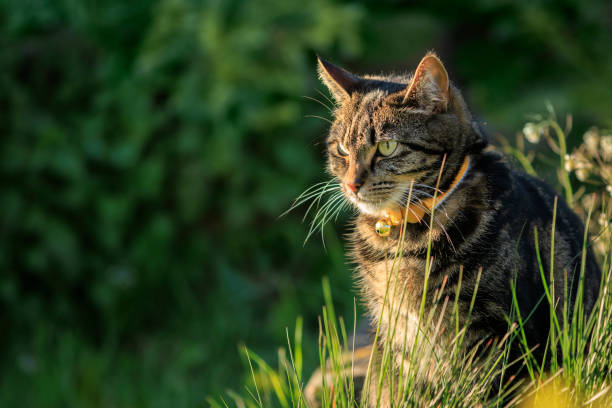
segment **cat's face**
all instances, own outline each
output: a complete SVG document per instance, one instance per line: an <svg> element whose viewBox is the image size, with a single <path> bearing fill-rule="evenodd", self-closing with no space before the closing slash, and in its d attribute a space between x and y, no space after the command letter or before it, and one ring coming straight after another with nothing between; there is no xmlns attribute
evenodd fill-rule
<svg viewBox="0 0 612 408"><path fill-rule="evenodd" d="M443 158L446 166L454 167L455 163L449 163L449 158L459 157L456 153L465 151L471 141L465 131L465 121L472 121L462 100L458 101L465 112L455 113L457 102L451 107L451 91L453 100L461 97L450 86L446 71L438 58L428 54L421 62L413 76L358 77L325 61L319 60L319 74L339 105L335 113L335 119L331 126L327 143L330 172L338 178L346 198L362 212L372 215L381 215L385 210L405 206L412 183L412 198L423 198L433 195Z"/></svg>

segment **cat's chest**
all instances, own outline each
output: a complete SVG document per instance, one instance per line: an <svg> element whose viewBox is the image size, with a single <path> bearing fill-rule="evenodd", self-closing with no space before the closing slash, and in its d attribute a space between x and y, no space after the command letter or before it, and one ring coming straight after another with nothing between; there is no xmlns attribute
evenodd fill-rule
<svg viewBox="0 0 612 408"><path fill-rule="evenodd" d="M359 284L368 313L376 327L380 327L381 338L387 338L397 347L401 348L404 342L414 338L418 331L420 307L423 296L425 262L422 257L410 256L410 254L422 252L420 243L410 239L407 233L401 246L397 236L392 235L386 239L378 236L367 221L362 218L362 222L357 223L354 238L353 255L358 264L357 273L359 277Z"/></svg>
<svg viewBox="0 0 612 408"><path fill-rule="evenodd" d="M390 341L395 350L406 349L405 345L410 345L417 335L420 325L419 313L423 284L422 274L419 273L420 262L409 258L398 258L375 262L369 262L359 268L362 285L362 291L370 318L380 330L379 335L383 342Z"/></svg>
<svg viewBox="0 0 612 408"><path fill-rule="evenodd" d="M359 272L362 283L362 287L368 307L372 317L376 318L382 314L383 307L393 315L399 315L404 316L417 310L422 294L423 283L422 262L414 258L397 256L380 260L371 260L364 262L360 265Z"/></svg>

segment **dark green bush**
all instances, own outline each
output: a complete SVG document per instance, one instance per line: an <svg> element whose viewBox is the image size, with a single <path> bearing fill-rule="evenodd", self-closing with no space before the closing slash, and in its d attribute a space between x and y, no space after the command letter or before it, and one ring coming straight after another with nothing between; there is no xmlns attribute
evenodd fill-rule
<svg viewBox="0 0 612 408"><path fill-rule="evenodd" d="M3 348L7 369L19 364L7 352L13 349L39 360L42 349L30 340L43 330L50 350L70 332L95 348L113 344L140 354L144 342L182 341L180 337L191 338L203 348L193 367L202 377L224 358L228 365L217 368L221 382L238 370L238 339L262 339L262 335L279 332L303 310L310 310L313 320L319 304L319 279L331 266L317 244L302 248L303 232L298 216L276 219L305 185L322 176L316 136L324 133L324 122L304 119L303 98L314 85L314 50L345 54L358 51L357 24L361 16L360 9L320 0L298 7L282 0L253 2L211 1L196 3L172 0L150 6L147 1L76 6L72 3L12 4L2 24L3 45L1 59L3 134L0 150L1 203L0 301ZM157 352L164 353L164 344L155 344Z"/></svg>
<svg viewBox="0 0 612 408"><path fill-rule="evenodd" d="M352 313L353 293L340 235L329 229L326 252L317 238L303 246L306 229L300 222L304 211L277 218L305 187L324 178L322 153L326 122L305 115L329 116L323 107L301 96L318 97L314 53L320 53L359 72L410 69L427 49L436 48L480 115L513 132L526 113L541 110L545 99L576 115L576 125L608 121L612 98L605 84L611 84L610 29L605 20L606 3L566 1L553 7L541 2L473 2L458 9L451 2L402 8L393 1L352 4L337 1L229 0L95 1L6 1L0 14L0 286L1 402L37 405L195 405L209 393L240 384L244 373L236 348L242 340L269 360L299 313L305 317L306 345L313 343L321 301L320 278L329 274L342 312ZM25 393L31 383L46 392Z"/></svg>

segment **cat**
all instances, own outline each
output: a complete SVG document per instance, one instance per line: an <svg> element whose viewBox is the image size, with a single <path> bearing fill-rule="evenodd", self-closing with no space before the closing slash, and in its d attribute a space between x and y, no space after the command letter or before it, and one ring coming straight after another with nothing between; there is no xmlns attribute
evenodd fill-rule
<svg viewBox="0 0 612 408"><path fill-rule="evenodd" d="M518 307L523 319L527 343L539 360L543 357L549 332L549 311L536 252L536 233L542 266L547 276L550 269L553 214L556 199L556 220L554 240L554 294L560 305L566 300L573 305L582 255L584 227L578 217L548 184L511 167L502 155L488 148L487 137L473 117L458 89L451 83L444 65L434 53L427 53L412 75L358 76L319 58L317 72L336 102L327 142L328 170L337 180L345 198L358 212L350 238L350 257L355 261L357 280L372 326L381 328L376 349L381 350L387 341L399 356L419 329L419 315L423 294L429 241L431 246L425 314L435 303L439 309L444 298L456 303L461 323L468 323L466 316L475 292L473 308L466 333L465 349L490 339L503 337L508 331L513 302L511 282L515 282ZM587 248L583 298L585 314L590 312L598 296L601 274L591 250ZM369 406L389 406L395 395L386 382L384 395L364 389ZM406 359L396 359L390 372L398 373ZM444 325L451 325L451 312L448 306L442 320ZM571 290L569 299L563 299L565 276ZM433 352L445 345L435 343L431 348ZM425 368L412 366L405 369L420 370ZM521 350L517 346L513 350L518 356Z"/></svg>

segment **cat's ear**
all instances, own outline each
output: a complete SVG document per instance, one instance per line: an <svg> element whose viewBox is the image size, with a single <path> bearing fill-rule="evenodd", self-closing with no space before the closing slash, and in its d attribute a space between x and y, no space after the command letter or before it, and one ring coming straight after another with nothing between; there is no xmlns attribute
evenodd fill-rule
<svg viewBox="0 0 612 408"><path fill-rule="evenodd" d="M329 62L317 57L318 61L318 73L321 80L328 88L336 101L341 103L351 95L360 85L362 79L355 75Z"/></svg>
<svg viewBox="0 0 612 408"><path fill-rule="evenodd" d="M440 113L444 112L448 109L450 98L450 84L447 72L443 64L437 56L432 53L428 53L420 62L408 87L398 95L394 95L396 102L401 101L401 105L410 105L433 112Z"/></svg>

